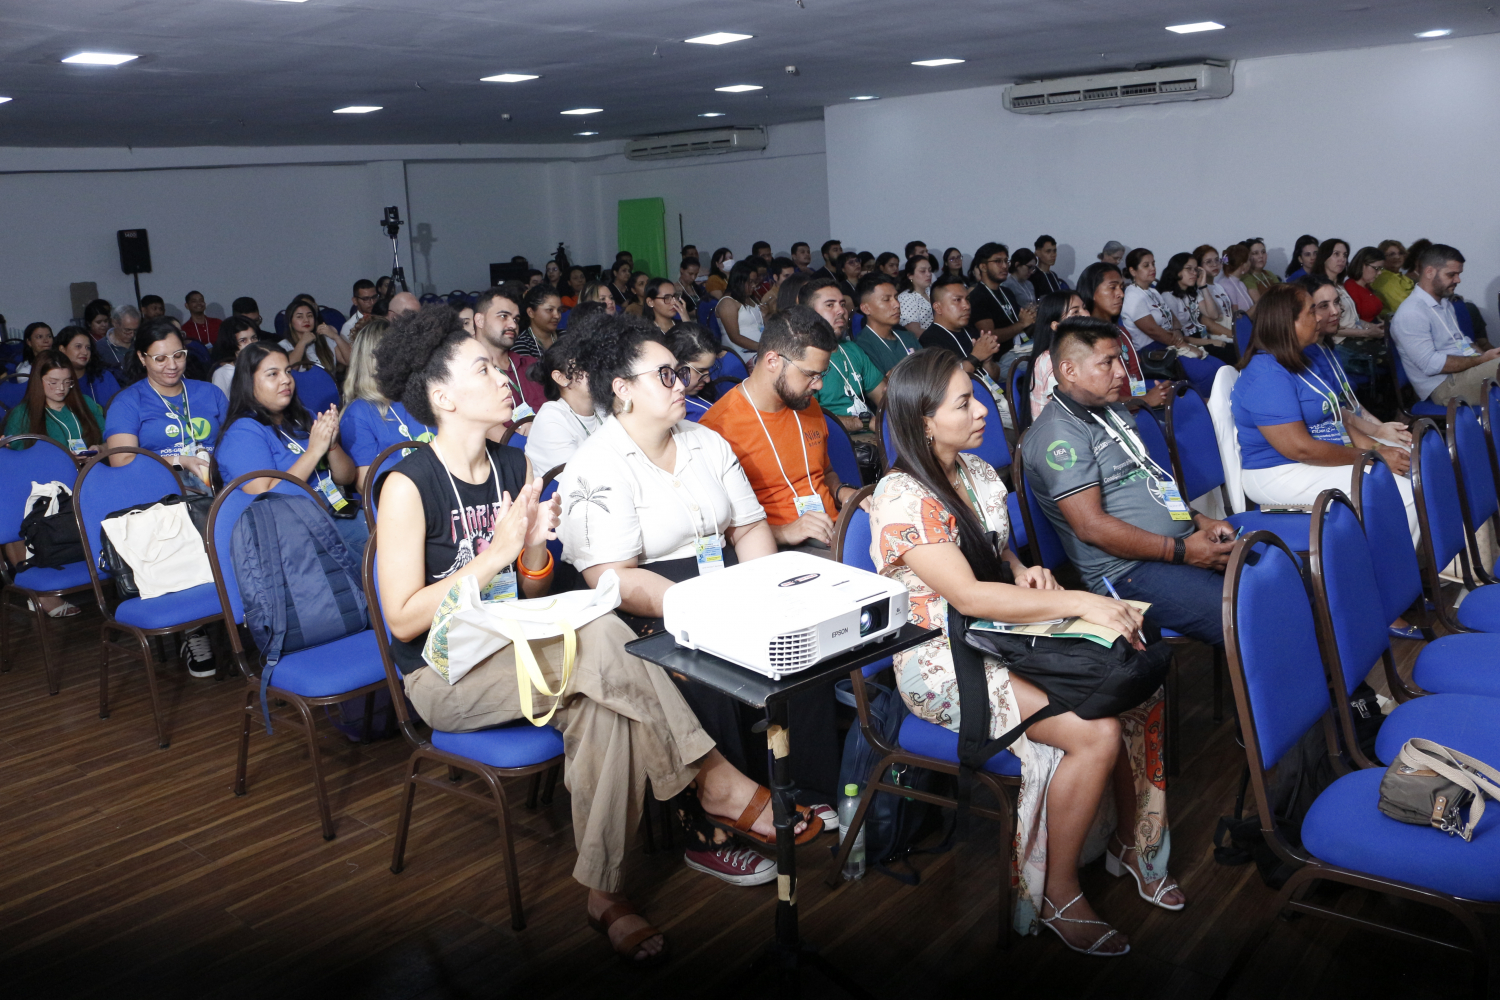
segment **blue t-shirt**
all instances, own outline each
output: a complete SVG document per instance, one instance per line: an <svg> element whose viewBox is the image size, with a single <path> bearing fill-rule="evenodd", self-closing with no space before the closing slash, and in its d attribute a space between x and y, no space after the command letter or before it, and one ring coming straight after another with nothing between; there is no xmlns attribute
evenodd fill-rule
<svg viewBox="0 0 1500 1000"><path fill-rule="evenodd" d="M436 429L415 420L400 403L392 403L383 417L376 405L366 400L356 399L346 406L340 418L340 444L358 467L369 466L384 449L403 441L429 442L435 437Z"/></svg>
<svg viewBox="0 0 1500 1000"><path fill-rule="evenodd" d="M686 411L686 419L696 423L711 408L711 404L695 396L690 395L685 397Z"/></svg>
<svg viewBox="0 0 1500 1000"><path fill-rule="evenodd" d="M228 401L223 392L210 383L184 379L184 392L174 396L159 395L146 378L118 391L111 401L106 415L105 438L117 434L134 434L141 448L166 456L183 454L185 442L183 427L191 417L191 438L196 445L211 452L228 411Z"/></svg>
<svg viewBox="0 0 1500 1000"><path fill-rule="evenodd" d="M252 416L242 416L232 422L225 431L216 455L220 477L225 484L248 472L270 469L286 472L307 450L308 434L263 424ZM317 491L320 483L331 478L325 461L319 463L320 468L307 478L307 485Z"/></svg>
<svg viewBox="0 0 1500 1000"><path fill-rule="evenodd" d="M1268 353L1257 352L1234 385L1231 407L1237 430L1243 469L1265 469L1293 463L1266 440L1259 428L1302 421L1315 439L1334 444L1344 444L1338 424L1338 385L1318 364L1316 353L1304 353L1309 367L1301 373L1291 373Z"/></svg>

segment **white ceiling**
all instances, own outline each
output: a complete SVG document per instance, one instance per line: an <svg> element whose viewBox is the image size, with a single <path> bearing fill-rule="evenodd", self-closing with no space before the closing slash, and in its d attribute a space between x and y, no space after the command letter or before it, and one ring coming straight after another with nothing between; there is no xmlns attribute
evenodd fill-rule
<svg viewBox="0 0 1500 1000"><path fill-rule="evenodd" d="M820 118L823 106L864 94L890 97L1154 63L1258 56L1410 42L1419 30L1450 27L1456 36L1500 31L1487 0L761 0L88 0L0 0L0 97L0 146L160 146L573 141L574 132L596 129L604 139L711 126L765 124ZM140 58L117 69L62 65L58 60L81 49L140 54ZM753 39L718 47L683 44L683 39L715 30L753 34ZM1228 26L1222 31L1176 36L1165 25L1213 19ZM503 72L540 73L540 80L516 84L480 83L479 77ZM965 64L933 69L909 65L934 56L964 58ZM765 90L744 94L716 94L715 86L759 83ZM332 115L333 109L354 104L382 105L369 115ZM605 109L587 119L559 114L580 105ZM724 111L724 118L698 118L705 111Z"/></svg>

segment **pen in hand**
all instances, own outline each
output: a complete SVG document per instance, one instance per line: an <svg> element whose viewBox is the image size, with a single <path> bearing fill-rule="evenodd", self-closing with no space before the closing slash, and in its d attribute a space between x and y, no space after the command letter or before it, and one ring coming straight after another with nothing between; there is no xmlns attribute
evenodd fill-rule
<svg viewBox="0 0 1500 1000"><path fill-rule="evenodd" d="M1106 576L1101 576L1101 580L1112 598L1123 603L1123 600L1108 577ZM1137 636L1143 648L1147 645L1143 630L1137 629Z"/></svg>

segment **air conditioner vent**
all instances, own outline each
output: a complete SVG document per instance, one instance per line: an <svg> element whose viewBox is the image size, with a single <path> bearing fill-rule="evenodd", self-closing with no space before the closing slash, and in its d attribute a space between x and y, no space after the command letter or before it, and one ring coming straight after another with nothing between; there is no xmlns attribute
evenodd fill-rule
<svg viewBox="0 0 1500 1000"><path fill-rule="evenodd" d="M767 149L767 134L763 127L755 127L684 132L645 137L629 141L625 144L624 155L630 160L651 160L720 154L738 151Z"/></svg>
<svg viewBox="0 0 1500 1000"><path fill-rule="evenodd" d="M808 628L799 631L786 633L773 637L769 642L768 663L772 669L779 672L789 672L804 669L817 661L818 655L817 628Z"/></svg>
<svg viewBox="0 0 1500 1000"><path fill-rule="evenodd" d="M1047 80L1007 86L1003 99L1006 107L1013 112L1025 114L1048 114L1058 112L1160 103L1169 101L1213 99L1228 97L1233 91L1232 66L1209 63Z"/></svg>

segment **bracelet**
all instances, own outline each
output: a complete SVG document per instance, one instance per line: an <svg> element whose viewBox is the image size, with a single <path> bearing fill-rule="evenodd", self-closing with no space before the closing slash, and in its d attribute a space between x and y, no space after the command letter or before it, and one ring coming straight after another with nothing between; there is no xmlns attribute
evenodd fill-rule
<svg viewBox="0 0 1500 1000"><path fill-rule="evenodd" d="M518 557L516 565L521 577L534 580L544 578L554 571L554 559L551 550L547 549L547 560L542 569L538 571L529 570Z"/></svg>
<svg viewBox="0 0 1500 1000"><path fill-rule="evenodd" d="M1176 565L1184 564L1186 560L1186 550L1185 539L1181 537L1176 537L1173 543L1174 547L1173 554L1172 563Z"/></svg>

